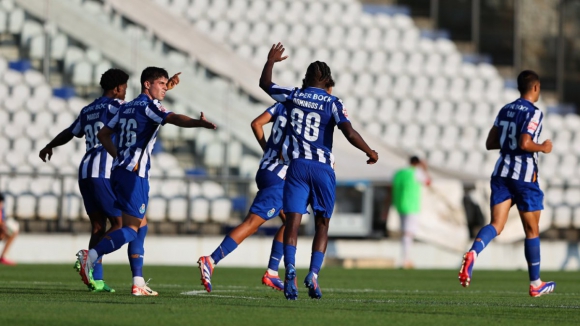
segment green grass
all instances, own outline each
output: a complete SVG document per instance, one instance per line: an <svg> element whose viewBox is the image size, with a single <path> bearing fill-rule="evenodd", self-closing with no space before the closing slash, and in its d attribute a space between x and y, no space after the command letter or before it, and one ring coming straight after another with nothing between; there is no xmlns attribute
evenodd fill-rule
<svg viewBox="0 0 580 326"><path fill-rule="evenodd" d="M399 270L348 270L337 268L323 268L319 281L324 297L317 301L308 298L307 290L300 285L299 301L286 301L283 295L260 284L263 269L216 268L213 279L214 291L208 295L199 283L199 274L196 267L145 266L146 277L152 277L151 287L160 293L159 297L131 297L130 292L130 272L128 266L118 265L105 266L105 278L117 293L89 293L70 265L21 265L13 267L0 266L0 325L234 325L415 325L419 324L438 325L521 325L528 324L553 325L578 324L580 320L580 284L577 273L559 272L555 273L543 272L543 279L557 281L556 293L538 298L528 297L527 272L475 271L473 284L466 290L459 285L456 271L426 270L405 271ZM304 270L298 270L299 280L307 274Z"/></svg>

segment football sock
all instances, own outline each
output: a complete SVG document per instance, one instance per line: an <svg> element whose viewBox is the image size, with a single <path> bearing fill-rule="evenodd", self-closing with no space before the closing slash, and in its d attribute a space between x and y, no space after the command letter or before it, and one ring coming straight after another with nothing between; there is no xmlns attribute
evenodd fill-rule
<svg viewBox="0 0 580 326"><path fill-rule="evenodd" d="M481 229L477 235L475 240L470 250L471 251L475 251L477 255L497 236L497 232L495 228L490 224L488 224Z"/></svg>
<svg viewBox="0 0 580 326"><path fill-rule="evenodd" d="M291 265L295 266L295 259L296 251L296 247L291 245L284 245L284 254L283 252L284 258L284 263L286 267L290 264L293 264Z"/></svg>
<svg viewBox="0 0 580 326"><path fill-rule="evenodd" d="M146 285L146 282L145 282L143 277L141 276L137 276L133 277L133 284L138 286L142 287Z"/></svg>
<svg viewBox="0 0 580 326"><path fill-rule="evenodd" d="M278 276L278 272L277 270L275 271L271 269L269 269L268 267L267 272L270 276Z"/></svg>
<svg viewBox="0 0 580 326"><path fill-rule="evenodd" d="M102 256L99 256L96 261L93 268L93 279L96 280L103 280L103 273L102 260Z"/></svg>
<svg viewBox="0 0 580 326"><path fill-rule="evenodd" d="M137 236L137 232L131 228L126 226L114 231L104 237L91 251L95 251L97 253L97 257L116 251L120 248L126 243L133 241ZM91 258L91 261L96 261Z"/></svg>
<svg viewBox="0 0 580 326"><path fill-rule="evenodd" d="M238 247L238 245L228 234L224 239L220 245L211 255L212 261L213 259L214 264L218 264L220 260L224 258Z"/></svg>
<svg viewBox="0 0 580 326"><path fill-rule="evenodd" d="M403 262L405 262L409 261L410 251L413 241L413 236L406 234L405 233L402 237L402 258Z"/></svg>
<svg viewBox="0 0 580 326"><path fill-rule="evenodd" d="M540 241L539 237L529 239L525 239L524 246L525 252L525 256L528 266L529 278L531 282L536 281L540 281Z"/></svg>
<svg viewBox="0 0 580 326"><path fill-rule="evenodd" d="M313 272L317 276L319 272L324 259L324 253L319 251L313 251L311 257L310 267L309 271Z"/></svg>
<svg viewBox="0 0 580 326"><path fill-rule="evenodd" d="M133 277L143 277L142 272L144 257L144 243L146 235L148 230L148 226L146 225L138 229L137 236L135 240L129 243L128 248L128 256Z"/></svg>
<svg viewBox="0 0 580 326"><path fill-rule="evenodd" d="M279 265L283 255L284 247L283 243L275 240L273 240L270 259L269 260L268 269L274 271L278 271Z"/></svg>

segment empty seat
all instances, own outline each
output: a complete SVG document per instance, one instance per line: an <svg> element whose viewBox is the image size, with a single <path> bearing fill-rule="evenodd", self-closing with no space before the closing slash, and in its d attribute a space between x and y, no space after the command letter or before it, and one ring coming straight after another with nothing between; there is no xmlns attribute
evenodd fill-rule
<svg viewBox="0 0 580 326"><path fill-rule="evenodd" d="M187 220L188 200L184 197L177 198L173 198L169 200L168 209L168 220L175 222L182 222Z"/></svg>
<svg viewBox="0 0 580 326"><path fill-rule="evenodd" d="M56 220L58 217L58 197L51 195L44 195L39 198L38 205L38 218L45 220Z"/></svg>
<svg viewBox="0 0 580 326"><path fill-rule="evenodd" d="M554 214L553 225L558 228L569 228L571 225L572 220L571 219L572 215L571 208L567 206L559 206L554 210Z"/></svg>
<svg viewBox="0 0 580 326"><path fill-rule="evenodd" d="M84 208L84 204L82 203L82 199L80 195L69 194L63 197L63 208L62 210L63 218L74 221L86 215L86 212Z"/></svg>
<svg viewBox="0 0 580 326"><path fill-rule="evenodd" d="M191 201L191 217L193 221L198 222L207 222L209 219L209 202L207 199L203 198L196 198L192 200Z"/></svg>
<svg viewBox="0 0 580 326"><path fill-rule="evenodd" d="M164 221L166 216L167 206L167 200L163 198L159 197L150 198L146 212L147 219L150 221L157 222Z"/></svg>
<svg viewBox="0 0 580 326"><path fill-rule="evenodd" d="M211 220L220 223L224 223L228 221L231 216L232 202L227 198L218 198L211 201Z"/></svg>
<svg viewBox="0 0 580 326"><path fill-rule="evenodd" d="M36 198L32 195L24 194L18 196L16 200L16 210L15 214L18 219L34 219L36 216Z"/></svg>

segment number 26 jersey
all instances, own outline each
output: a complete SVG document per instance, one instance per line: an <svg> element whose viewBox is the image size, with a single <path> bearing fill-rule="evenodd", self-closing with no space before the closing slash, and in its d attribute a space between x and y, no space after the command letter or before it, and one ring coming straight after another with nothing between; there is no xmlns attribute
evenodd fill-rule
<svg viewBox="0 0 580 326"><path fill-rule="evenodd" d="M519 145L519 139L524 134L529 134L534 142L538 142L540 134L542 130L543 113L529 101L520 98L515 101L504 106L499 112L493 125L498 128L500 133L500 157L496 163L492 176L498 176L526 182L536 182L538 173L538 153L527 152L521 149Z"/></svg>
<svg viewBox="0 0 580 326"><path fill-rule="evenodd" d="M120 107L117 113L109 122L107 126L115 131L117 138L117 156L113 164L113 169L120 168L136 172L141 178L148 178L148 173L150 166L150 162L151 152L155 143L160 127L165 124L166 117L172 113L164 108L158 100L152 100L146 94L141 94L136 98Z"/></svg>

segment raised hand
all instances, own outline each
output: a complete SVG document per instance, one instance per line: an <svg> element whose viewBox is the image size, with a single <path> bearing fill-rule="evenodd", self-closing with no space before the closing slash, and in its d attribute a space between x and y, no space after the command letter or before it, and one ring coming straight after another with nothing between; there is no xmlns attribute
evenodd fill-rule
<svg viewBox="0 0 580 326"><path fill-rule="evenodd" d="M200 119L200 120L202 124L201 126L208 129L215 129L217 128L215 124L211 122L206 119L203 112L201 112Z"/></svg>
<svg viewBox="0 0 580 326"><path fill-rule="evenodd" d="M171 90L172 89L177 85L178 85L180 81L179 76L182 73L180 72L178 73L177 73L170 78L167 83L167 90Z"/></svg>
<svg viewBox="0 0 580 326"><path fill-rule="evenodd" d="M41 161L46 162L46 160L47 154L49 162L53 154L52 148L46 147L39 152L39 157L43 160Z"/></svg>
<svg viewBox="0 0 580 326"><path fill-rule="evenodd" d="M367 164L375 164L378 160L378 153L376 151L372 150L373 151L369 154L366 156L370 158L367 160Z"/></svg>
<svg viewBox="0 0 580 326"><path fill-rule="evenodd" d="M288 56L283 56L283 52L286 50L280 42L277 44L273 45L268 54L268 61L274 62L279 62L284 60L288 58Z"/></svg>

